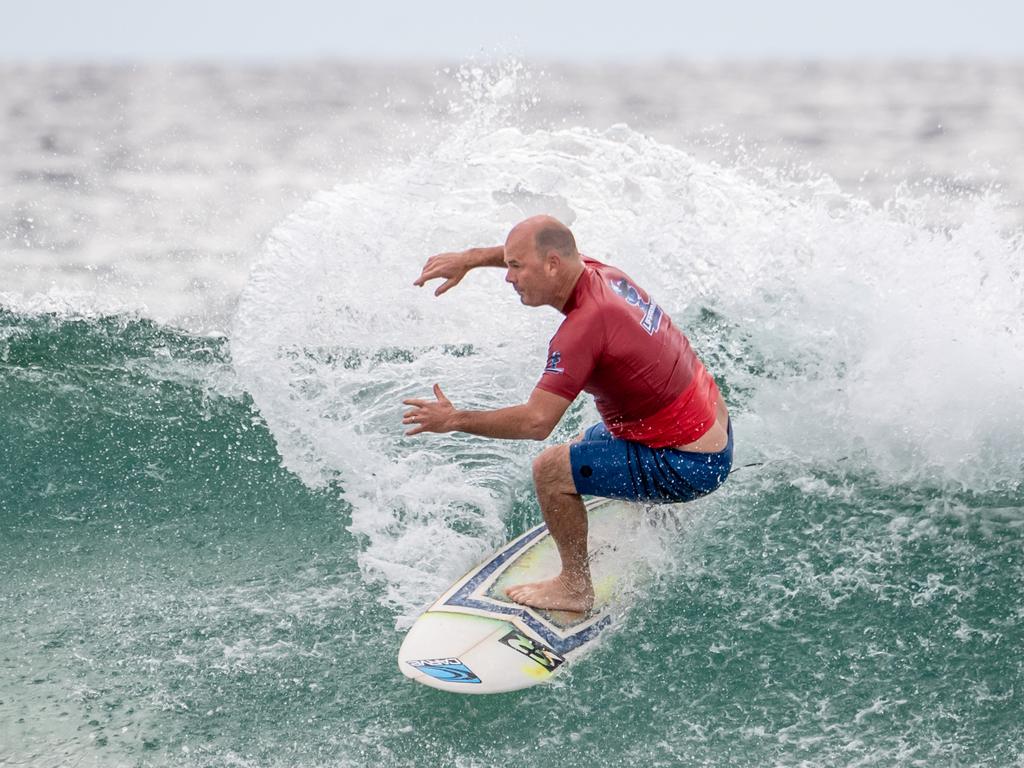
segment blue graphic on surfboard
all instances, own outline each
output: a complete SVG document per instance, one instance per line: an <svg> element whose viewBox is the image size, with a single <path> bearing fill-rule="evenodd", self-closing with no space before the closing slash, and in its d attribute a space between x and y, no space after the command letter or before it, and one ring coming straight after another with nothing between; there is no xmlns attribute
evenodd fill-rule
<svg viewBox="0 0 1024 768"><path fill-rule="evenodd" d="M543 523L508 543L446 590L412 625L398 653L398 663L404 675L426 685L455 693L500 693L529 687L546 681L594 647L604 631L610 627L625 606L629 588L643 572L651 543L648 536L639 535L647 511L639 505L607 499L587 500L592 574L595 588L595 607L589 614L534 609L512 602L503 592L508 586L550 577L559 571L559 559L554 542Z"/></svg>

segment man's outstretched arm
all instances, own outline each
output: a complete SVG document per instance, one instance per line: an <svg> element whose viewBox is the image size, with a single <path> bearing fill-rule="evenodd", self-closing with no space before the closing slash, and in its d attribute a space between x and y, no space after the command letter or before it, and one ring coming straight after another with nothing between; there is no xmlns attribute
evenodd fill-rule
<svg viewBox="0 0 1024 768"><path fill-rule="evenodd" d="M504 256L504 246L473 248L463 251L438 254L429 258L420 275L412 284L422 286L429 280L439 278L447 280L435 290L435 296L439 296L458 284L469 270L479 267L505 267Z"/></svg>
<svg viewBox="0 0 1024 768"><path fill-rule="evenodd" d="M526 404L487 411L469 411L455 409L436 383L433 388L436 400L408 399L402 402L412 408L403 415L403 424L415 426L404 434L411 435L427 432L444 433L454 431L459 431L481 436L502 439L526 439L543 440L549 435L572 402L566 398L535 388Z"/></svg>

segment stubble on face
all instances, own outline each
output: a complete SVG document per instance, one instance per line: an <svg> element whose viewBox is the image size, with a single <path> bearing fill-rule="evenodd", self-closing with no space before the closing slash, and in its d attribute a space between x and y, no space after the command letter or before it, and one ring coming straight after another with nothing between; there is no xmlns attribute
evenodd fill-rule
<svg viewBox="0 0 1024 768"><path fill-rule="evenodd" d="M528 299L528 288L532 278L537 257L531 235L518 227L512 230L505 244L505 259L510 277L514 276L514 281L507 278L520 297L521 303L528 306L534 305Z"/></svg>

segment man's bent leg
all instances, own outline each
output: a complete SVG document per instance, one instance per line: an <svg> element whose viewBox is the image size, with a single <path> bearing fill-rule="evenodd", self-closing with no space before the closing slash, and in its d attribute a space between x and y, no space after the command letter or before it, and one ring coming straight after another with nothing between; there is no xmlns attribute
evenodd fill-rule
<svg viewBox="0 0 1024 768"><path fill-rule="evenodd" d="M533 475L541 510L549 531L557 546L563 570L556 576L547 580L509 587L506 593L515 601L529 606L554 610L589 611L593 604L594 596L588 560L588 522L586 509L581 497L576 491L571 469L569 444L546 448L533 462Z"/></svg>

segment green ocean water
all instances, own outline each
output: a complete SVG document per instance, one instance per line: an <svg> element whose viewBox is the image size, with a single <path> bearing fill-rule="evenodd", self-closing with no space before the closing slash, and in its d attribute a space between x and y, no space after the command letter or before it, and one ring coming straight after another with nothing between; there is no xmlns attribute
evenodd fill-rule
<svg viewBox="0 0 1024 768"><path fill-rule="evenodd" d="M568 70L549 85L515 62L443 73L314 63L293 68L116 66L8 67L4 272L0 295L0 766L325 768L337 766L1024 766L1024 285L1018 133L1020 67L1014 63L700 65ZM538 444L454 435L402 436L400 402L439 381L459 407L498 407L527 397L558 319L554 310L525 310L497 273L474 273L441 299L410 285L429 253L500 242L515 221L545 211L571 225L583 252L627 270L687 334L726 395L734 422L738 470L717 493L677 509L654 572L595 649L543 687L496 697L453 696L407 681L395 664L405 628L463 570L539 519L529 471ZM579 398L550 440L565 440L596 417L588 397Z"/></svg>
<svg viewBox="0 0 1024 768"><path fill-rule="evenodd" d="M858 460L773 461L738 471L721 491L689 508L672 549L674 566L659 574L601 646L550 685L496 697L457 697L408 682L395 665L401 635L383 583L366 578L358 566L366 536L352 530L348 490L339 482L308 484L283 466L275 436L235 375L227 338L196 336L130 316L77 318L0 311L0 765L172 766L815 765L1024 766L1024 499L1014 477L983 490L941 482L897 482ZM509 481L520 489L503 525L510 535L537 518L525 475ZM739 392L733 413L739 445L750 418ZM714 315L694 316L696 340L719 331Z"/></svg>

